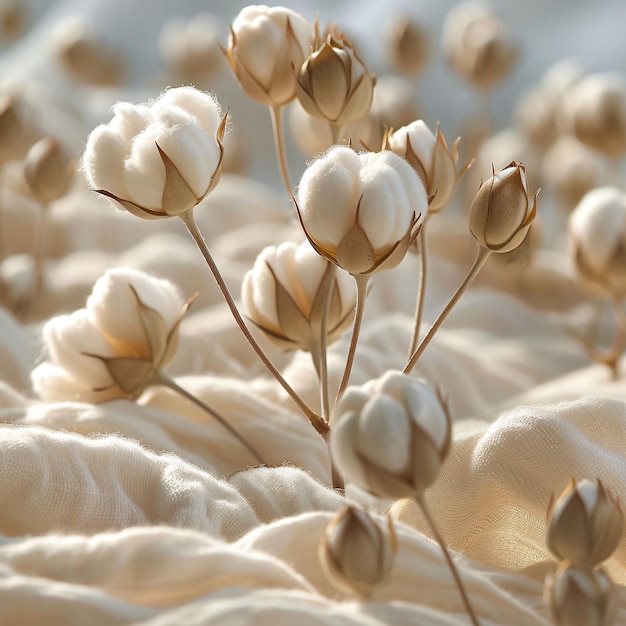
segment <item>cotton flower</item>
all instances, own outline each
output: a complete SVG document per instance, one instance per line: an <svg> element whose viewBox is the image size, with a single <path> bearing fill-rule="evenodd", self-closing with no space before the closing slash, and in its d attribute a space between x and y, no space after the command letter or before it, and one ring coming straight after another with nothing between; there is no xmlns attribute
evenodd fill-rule
<svg viewBox="0 0 626 626"><path fill-rule="evenodd" d="M214 97L191 87L181 87L168 90L153 103L137 105L121 102L113 107L114 116L111 122L99 126L90 134L82 160L84 173L90 186L100 193L116 201L134 215L148 219L181 215L193 208L215 187L220 177L223 154L222 141L225 129L226 117L220 118L220 105Z"/></svg>
<svg viewBox="0 0 626 626"><path fill-rule="evenodd" d="M313 51L304 62L297 73L297 96L302 106L309 114L338 126L343 126L363 119L369 112L373 98L375 79L369 72L349 41L333 29L324 39L317 37Z"/></svg>
<svg viewBox="0 0 626 626"><path fill-rule="evenodd" d="M328 525L319 546L319 558L326 575L336 587L348 593L356 593L365 597L377 588L382 586L388 581L392 568L397 548L393 526L389 517L387 530L376 520L363 511L359 510L352 506L346 506L336 514Z"/></svg>
<svg viewBox="0 0 626 626"><path fill-rule="evenodd" d="M618 607L614 585L606 573L601 569L588 569L569 561L563 561L554 575L548 575L544 589L544 597L551 614L555 626L611 626L615 623L615 619Z"/></svg>
<svg viewBox="0 0 626 626"><path fill-rule="evenodd" d="M335 146L310 164L301 178L298 195L298 207L301 223L309 241L321 255L353 275L366 275L397 266L404 256L428 210L428 202L425 189L414 170L404 159L389 151L374 153L357 153L345 146Z"/></svg>
<svg viewBox="0 0 626 626"><path fill-rule="evenodd" d="M436 480L450 445L451 435L450 417L438 394L424 381L396 371L389 371L380 378L369 382L360 387L349 387L339 401L335 409L336 421L331 432L330 444L332 457L347 481L351 482L377 496L394 499L419 496Z"/></svg>
<svg viewBox="0 0 626 626"><path fill-rule="evenodd" d="M441 210L450 200L456 188L459 177L466 168L457 173L458 154L457 150L458 140L449 148L438 125L435 135L423 120L417 120L387 135L385 147L406 159L417 172L425 186L430 200L429 213L433 214Z"/></svg>
<svg viewBox="0 0 626 626"><path fill-rule="evenodd" d="M299 68L308 54L314 38L313 29L301 15L290 9L283 7L270 7L263 5L253 5L243 8L231 26L228 48L223 50L231 68L245 93L250 97L268 106L277 107L285 105L295 97L296 81L293 68Z"/></svg>
<svg viewBox="0 0 626 626"><path fill-rule="evenodd" d="M591 291L606 294L622 296L626 293L626 266L624 259L626 240L626 197L621 189L614 187L601 187L588 192L581 200L570 216L569 223L570 250L575 266L584 286Z"/></svg>
<svg viewBox="0 0 626 626"><path fill-rule="evenodd" d="M51 363L57 371L62 370L66 379L70 379L79 396L87 391L93 391L95 399L100 391L107 391L106 397L137 397L149 383L155 372L170 362L177 348L179 323L187 308L177 288L170 282L133 269L121 268L107 271L95 284L84 308L49 320L43 328L43 341L47 348ZM45 376L51 372L48 362L33 371L33 382L36 390L46 388Z"/></svg>
<svg viewBox="0 0 626 626"><path fill-rule="evenodd" d="M618 504L604 486L600 480L593 481L587 480L578 481L572 479L561 495L550 507L547 540L548 548L561 560L568 560L592 567L607 559L615 550L621 538L623 526L623 514Z"/></svg>
<svg viewBox="0 0 626 626"><path fill-rule="evenodd" d="M323 312L325 287L322 283L328 264L308 243L288 243L265 248L258 257L252 269L245 275L242 285L242 300L245 313L274 343L287 350L301 349L310 351L314 343L319 341L321 329L320 325ZM332 281L327 323L327 341L331 342L338 338L351 322L355 305L355 291L352 279L344 272L336 272Z"/></svg>
<svg viewBox="0 0 626 626"><path fill-rule="evenodd" d="M506 168L494 173L492 177L482 184L473 200L469 210L469 221L470 231L482 247L492 252L501 253L509 252L519 246L524 239L536 214L536 193L531 204L524 165L512 162Z"/></svg>

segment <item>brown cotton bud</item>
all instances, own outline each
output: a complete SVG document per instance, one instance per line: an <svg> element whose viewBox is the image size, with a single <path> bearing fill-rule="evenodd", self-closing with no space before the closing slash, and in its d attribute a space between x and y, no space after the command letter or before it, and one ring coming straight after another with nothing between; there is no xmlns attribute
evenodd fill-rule
<svg viewBox="0 0 626 626"><path fill-rule="evenodd" d="M386 46L390 64L395 71L407 77L415 77L424 67L428 61L429 51L429 40L427 32L419 23L409 17L399 15L386 24L385 34Z"/></svg>
<svg viewBox="0 0 626 626"><path fill-rule="evenodd" d="M0 35L5 38L12 39L19 37L25 31L28 24L28 9L23 0L2 0L0 3Z"/></svg>
<svg viewBox="0 0 626 626"><path fill-rule="evenodd" d="M623 526L623 515L618 502L612 496L599 479L592 481L586 479L579 482L573 478L556 501L551 503L548 513L549 521L547 536L547 544L552 553L562 560L567 559L591 568L609 557L615 550L621 538Z"/></svg>
<svg viewBox="0 0 626 626"><path fill-rule="evenodd" d="M472 202L469 212L469 226L471 232L481 246L492 252L502 253L511 251L522 243L536 214L536 204L537 192L532 200L529 195L525 169L521 163L511 162L507 167L493 174L491 178L482 184Z"/></svg>
<svg viewBox="0 0 626 626"><path fill-rule="evenodd" d="M333 517L326 529L319 546L319 556L321 564L330 581L338 588L347 593L356 593L362 596L367 596L387 582L391 572L397 547L392 520L388 517L388 528L384 528L383 525L363 511L351 506L346 506Z"/></svg>
<svg viewBox="0 0 626 626"><path fill-rule="evenodd" d="M312 116L323 119L337 126L343 126L363 119L369 112L373 98L375 79L369 72L349 41L333 30L323 40L318 36L312 53L304 62L297 72L297 81L296 94L303 108Z"/></svg>
<svg viewBox="0 0 626 626"><path fill-rule="evenodd" d="M18 104L15 98L3 93L0 97L0 160L5 160L9 158L19 149L25 130L24 122L18 108Z"/></svg>
<svg viewBox="0 0 626 626"><path fill-rule="evenodd" d="M607 574L601 569L589 569L568 561L563 561L559 566L555 574L550 574L546 579L544 590L544 600L549 609L554 626L610 626L614 624L618 606L614 586Z"/></svg>
<svg viewBox="0 0 626 626"><path fill-rule="evenodd" d="M57 141L51 138L43 138L33 145L27 154L24 162L23 171L28 188L35 199L44 205L63 196L68 189L74 169L74 162Z"/></svg>
<svg viewBox="0 0 626 626"><path fill-rule="evenodd" d="M513 67L517 58L517 47L501 19L495 15L488 5L478 0L469 0L455 5L449 12L444 21L442 39L444 54L454 72L477 88L483 90L491 90L508 75Z"/></svg>

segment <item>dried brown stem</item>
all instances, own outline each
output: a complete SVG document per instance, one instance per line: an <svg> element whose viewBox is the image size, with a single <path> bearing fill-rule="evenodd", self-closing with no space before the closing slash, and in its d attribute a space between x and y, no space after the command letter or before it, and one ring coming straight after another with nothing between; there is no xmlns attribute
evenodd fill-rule
<svg viewBox="0 0 626 626"><path fill-rule="evenodd" d="M285 153L283 125L283 107L279 106L271 107L269 107L271 118L277 161L283 184L290 198L293 194L293 189L291 184L287 161Z"/></svg>
<svg viewBox="0 0 626 626"><path fill-rule="evenodd" d="M427 241L425 232L426 230L427 218L422 225L419 236L419 245L420 273L418 286L414 320L414 328L408 355L409 359L418 345L423 313L426 285L427 259Z"/></svg>

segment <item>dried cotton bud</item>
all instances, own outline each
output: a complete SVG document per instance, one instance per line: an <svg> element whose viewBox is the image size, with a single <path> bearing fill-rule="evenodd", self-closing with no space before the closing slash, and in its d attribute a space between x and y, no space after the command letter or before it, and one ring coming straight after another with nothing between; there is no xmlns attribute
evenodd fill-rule
<svg viewBox="0 0 626 626"><path fill-rule="evenodd" d="M299 68L310 51L314 37L313 29L301 15L290 9L283 7L270 7L263 5L254 5L243 8L231 26L228 47L223 50L230 66L246 95L270 107L277 107L285 105L295 97L296 82L293 68Z"/></svg>
<svg viewBox="0 0 626 626"><path fill-rule="evenodd" d="M222 142L225 130L226 116L220 117L220 105L214 97L191 87L181 87L168 90L151 104L134 105L122 101L113 107L114 118L110 123L101 125L90 133L82 161L83 169L90 187L120 204L125 209L134 215L147 219L170 217L184 214L206 197L219 181L223 156Z"/></svg>
<svg viewBox="0 0 626 626"><path fill-rule="evenodd" d="M447 204L453 195L459 178L467 168L457 172L458 155L457 150L458 138L449 149L438 124L435 134L431 131L423 120L418 120L387 135L385 143L386 148L405 158L420 176L429 197L429 214L437 213Z"/></svg>
<svg viewBox="0 0 626 626"><path fill-rule="evenodd" d="M595 481L585 480L579 481L572 479L556 501L551 503L548 511L549 521L547 537L547 545L553 554L562 560L567 559L591 568L607 559L615 550L621 538L623 523L623 514L618 504L599 479Z"/></svg>
<svg viewBox="0 0 626 626"><path fill-rule="evenodd" d="M20 36L26 30L28 23L28 10L23 0L2 0L0 3L0 36L9 39L14 39Z"/></svg>
<svg viewBox="0 0 626 626"><path fill-rule="evenodd" d="M563 114L564 126L584 144L611 158L622 158L626 152L626 79L621 74L613 73L595 74L584 77L569 90L563 100Z"/></svg>
<svg viewBox="0 0 626 626"><path fill-rule="evenodd" d="M492 177L482 184L473 200L469 210L469 227L480 246L492 252L502 253L511 251L522 243L536 214L536 204L537 192L532 200L529 195L525 169L521 163L512 162L506 168L494 173Z"/></svg>
<svg viewBox="0 0 626 626"><path fill-rule="evenodd" d="M551 574L547 577L544 589L544 600L550 611L554 626L613 626L618 607L613 583L606 573L601 569L588 569L565 560L559 566L555 574Z"/></svg>
<svg viewBox="0 0 626 626"><path fill-rule="evenodd" d="M265 248L257 259L253 268L245 275L242 285L242 301L245 313L278 346L287 350L299 349L311 351L314 344L320 340L321 324L325 300L325 285L323 281L328 263L305 241L299 245L292 243L284 243L278 246ZM327 322L327 341L331 342L337 339L352 321L356 295L353 280L344 272L336 272L332 283Z"/></svg>
<svg viewBox="0 0 626 626"><path fill-rule="evenodd" d="M395 499L420 496L437 478L448 451L451 439L451 422L447 409L436 392L424 381L396 371L389 371L379 379L373 380L360 387L349 387L339 401L335 409L336 421L332 428L330 444L332 456L345 479L379 497Z"/></svg>
<svg viewBox="0 0 626 626"><path fill-rule="evenodd" d="M111 390L118 397L137 397L151 381L154 372L167 365L173 357L177 348L179 324L187 308L176 287L167 280L159 279L139 271L124 268L110 270L96 282L84 309L50 319L43 328L43 335L52 363L65 372L74 382L76 387L94 391ZM38 386L38 368L33 373L34 387Z"/></svg>
<svg viewBox="0 0 626 626"><path fill-rule="evenodd" d="M356 593L362 596L367 596L387 582L391 572L397 548L394 528L389 517L387 530L377 521L363 511L347 505L337 513L328 524L319 546L319 557L323 568L330 581L338 588L347 593Z"/></svg>
<svg viewBox="0 0 626 626"><path fill-rule="evenodd" d="M70 184L74 170L74 162L57 140L50 138L42 138L31 147L24 160L23 169L25 179L30 192L37 201L45 205L65 195Z"/></svg>
<svg viewBox="0 0 626 626"><path fill-rule="evenodd" d="M404 159L389 151L374 153L357 153L345 146L335 146L311 163L304 173L300 182L298 196L298 210L301 223L309 241L320 254L351 274L364 276L397 266L404 256L428 210L427 197L424 187L416 173Z"/></svg>
<svg viewBox="0 0 626 626"><path fill-rule="evenodd" d="M161 31L159 38L159 47L161 56L167 64L184 79L188 78L192 80L196 78L203 79L214 76L219 70L223 61L219 43L219 34L220 30L218 22L213 15L206 13L200 13L188 19L181 16L176 16L167 21Z"/></svg>
<svg viewBox="0 0 626 626"><path fill-rule="evenodd" d="M614 187L601 187L588 192L570 215L569 226L570 252L573 258L577 272L584 286L593 292L620 297L626 293L626 197L621 189Z"/></svg>
<svg viewBox="0 0 626 626"><path fill-rule="evenodd" d="M415 77L424 67L428 61L429 51L429 39L426 30L415 20L407 16L399 15L387 23L384 32L388 57L392 68L399 73L408 77Z"/></svg>
<svg viewBox="0 0 626 626"><path fill-rule="evenodd" d="M322 40L318 35L314 46L314 50L297 71L297 96L302 106L310 115L327 121L339 127L358 121L366 117L372 104L375 82L375 78L371 75L349 41L333 30Z"/></svg>
<svg viewBox="0 0 626 626"><path fill-rule="evenodd" d="M517 48L504 24L488 5L476 0L469 0L455 5L446 16L443 27L442 40L444 54L454 72L477 88L486 91L492 89L509 74L517 58Z"/></svg>

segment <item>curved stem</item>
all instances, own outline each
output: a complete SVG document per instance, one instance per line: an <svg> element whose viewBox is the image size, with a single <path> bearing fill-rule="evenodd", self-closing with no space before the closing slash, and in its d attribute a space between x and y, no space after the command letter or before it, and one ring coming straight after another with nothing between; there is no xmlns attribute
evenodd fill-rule
<svg viewBox="0 0 626 626"><path fill-rule="evenodd" d="M224 298L236 322L250 345L265 366L283 388L294 401L306 416L315 429L322 435L328 430L328 425L316 413L312 411L283 377L258 343L245 323L224 280L215 263L203 237L198 228L194 218L192 209L179 216L187 228L206 261Z"/></svg>
<svg viewBox="0 0 626 626"><path fill-rule="evenodd" d="M271 119L277 160L283 184L290 198L293 194L293 190L290 179L285 151L283 125L283 107L279 106L271 107L269 107Z"/></svg>
<svg viewBox="0 0 626 626"><path fill-rule="evenodd" d="M414 320L414 330L409 350L408 359L412 355L416 348L418 343L421 326L424 305L424 301L426 285L427 259L427 242L425 234L427 219L423 223L419 236L420 272Z"/></svg>
<svg viewBox="0 0 626 626"><path fill-rule="evenodd" d="M481 626L472 607L468 596L457 569L446 546L445 542L440 532L422 495L414 499L420 508L436 540L439 544L441 548L448 566L451 571L469 617L474 626Z"/></svg>
<svg viewBox="0 0 626 626"><path fill-rule="evenodd" d="M345 486L343 477L332 460L332 456L330 456L332 485L333 489L344 492ZM330 429L323 437L328 447L330 455Z"/></svg>
<svg viewBox="0 0 626 626"><path fill-rule="evenodd" d="M152 383L162 385L169 388L193 403L202 409L215 419L226 429L249 451L259 464L268 465L264 460L260 453L222 416L209 406L179 385L171 378L160 371L156 371L153 376Z"/></svg>
<svg viewBox="0 0 626 626"><path fill-rule="evenodd" d="M404 373L410 373L421 355L424 351L461 296L469 286L491 254L492 252L486 248L480 247L475 260L467 275L453 296L420 343L418 347L413 353L404 369Z"/></svg>
<svg viewBox="0 0 626 626"><path fill-rule="evenodd" d="M346 126L329 123L330 128L331 132L331 145L336 145L340 143Z"/></svg>
<svg viewBox="0 0 626 626"><path fill-rule="evenodd" d="M354 275L356 286L356 303L354 320L350 344L345 367L336 398L335 405L348 385L352 368L364 313L365 301L367 293L367 287L369 280L369 276L359 275Z"/></svg>

